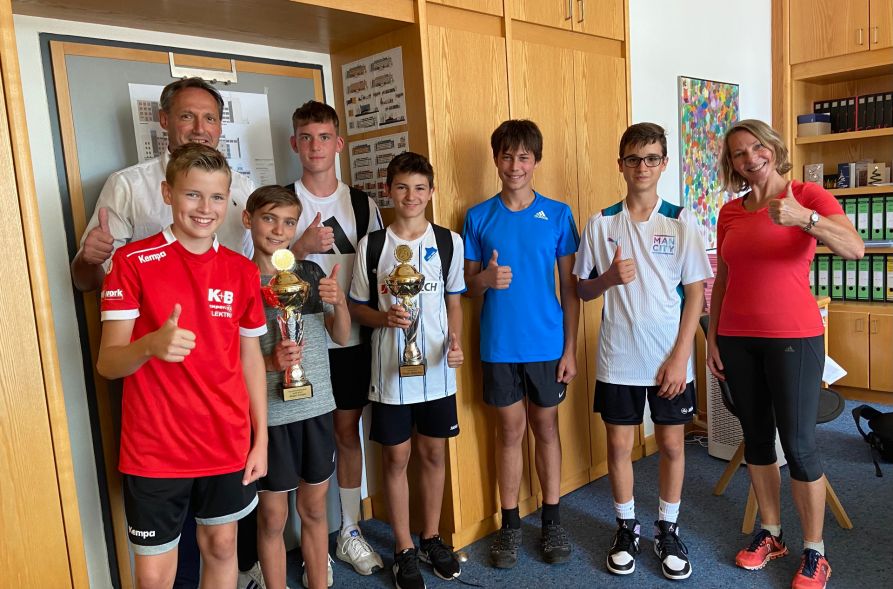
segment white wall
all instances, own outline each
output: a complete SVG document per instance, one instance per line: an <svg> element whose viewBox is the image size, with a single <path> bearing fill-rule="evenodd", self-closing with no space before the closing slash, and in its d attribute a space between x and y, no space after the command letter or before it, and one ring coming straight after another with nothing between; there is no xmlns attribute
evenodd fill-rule
<svg viewBox="0 0 893 589"><path fill-rule="evenodd" d="M677 75L739 84L739 111L741 119L756 118L771 123L771 0L750 0L746 2L704 2L700 0L629 0L631 93L632 97L632 122L655 122L667 130L669 164L658 185L658 192L663 199L678 204L680 200L679 165L679 133ZM646 420L646 435L654 432L650 420Z"/></svg>
<svg viewBox="0 0 893 589"><path fill-rule="evenodd" d="M58 155L53 148L49 109L38 36L41 32L183 48L322 65L326 96L333 97L330 56L324 54L202 38L16 15L14 19L31 149L47 267L71 442L79 507L91 588L110 587L110 575L103 531L96 470L88 412L81 351L69 270L59 184L54 163Z"/></svg>

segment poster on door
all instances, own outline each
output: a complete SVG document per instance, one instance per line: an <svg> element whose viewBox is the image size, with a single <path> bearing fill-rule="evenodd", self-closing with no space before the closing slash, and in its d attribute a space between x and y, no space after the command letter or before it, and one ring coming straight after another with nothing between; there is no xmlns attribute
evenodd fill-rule
<svg viewBox="0 0 893 589"><path fill-rule="evenodd" d="M408 150L408 133L404 132L390 135L386 135L364 140L350 142L348 146L349 152L352 185L363 190L373 198L380 208L393 208L393 202L385 193L385 185L388 165L393 157Z"/></svg>
<svg viewBox="0 0 893 589"><path fill-rule="evenodd" d="M342 65L342 75L348 135L352 135L406 124L406 101L405 97L402 52L400 46L392 49Z"/></svg>

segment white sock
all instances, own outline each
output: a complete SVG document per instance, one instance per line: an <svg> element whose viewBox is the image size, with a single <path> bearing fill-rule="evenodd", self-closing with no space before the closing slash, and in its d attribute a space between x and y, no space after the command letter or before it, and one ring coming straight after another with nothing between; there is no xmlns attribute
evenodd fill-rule
<svg viewBox="0 0 893 589"><path fill-rule="evenodd" d="M777 538L780 537L782 528L780 524L773 524L775 525L767 524L761 524L762 529L769 531L773 536Z"/></svg>
<svg viewBox="0 0 893 589"><path fill-rule="evenodd" d="M814 542L810 542L804 540L803 545L804 550L809 549L815 550L820 554L824 556L825 550L824 541Z"/></svg>
<svg viewBox="0 0 893 589"><path fill-rule="evenodd" d="M629 502L620 504L615 501L614 506L616 519L635 519L635 501L633 497Z"/></svg>
<svg viewBox="0 0 893 589"><path fill-rule="evenodd" d="M681 502L669 503L660 498L659 501L659 519L671 523L676 523L678 518L679 510Z"/></svg>
<svg viewBox="0 0 893 589"><path fill-rule="evenodd" d="M361 488L347 488L339 487L339 492L341 503L342 520L341 533L345 535L357 527L360 519L361 505Z"/></svg>

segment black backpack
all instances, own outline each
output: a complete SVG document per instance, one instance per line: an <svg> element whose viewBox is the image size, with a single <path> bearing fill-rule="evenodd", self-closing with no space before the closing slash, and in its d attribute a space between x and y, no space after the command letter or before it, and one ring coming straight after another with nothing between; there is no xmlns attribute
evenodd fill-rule
<svg viewBox="0 0 893 589"><path fill-rule="evenodd" d="M860 405L852 410L852 414L860 433L869 445L871 454L876 470L876 477L883 477L878 462L878 455L882 461L893 462L893 412L883 413L867 405ZM866 419L869 431L866 433L861 427L860 419Z"/></svg>
<svg viewBox="0 0 893 589"><path fill-rule="evenodd" d="M374 310L378 310L377 268L386 238L386 228L368 233L366 254L365 258L369 291L369 300L366 304ZM438 254L441 260L442 276L444 287L444 296L446 296L446 288L453 255L453 244L450 230L432 223ZM361 330L361 338L365 341L370 341L373 329L362 325Z"/></svg>

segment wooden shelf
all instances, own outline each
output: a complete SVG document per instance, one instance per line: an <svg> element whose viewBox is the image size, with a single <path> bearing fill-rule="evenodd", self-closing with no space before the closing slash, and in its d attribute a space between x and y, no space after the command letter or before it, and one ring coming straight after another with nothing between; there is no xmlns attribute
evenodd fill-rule
<svg viewBox="0 0 893 589"><path fill-rule="evenodd" d="M795 81L825 84L830 83L851 81L869 77L888 75L893 64L893 49L883 49L850 54L792 65L791 70L791 79Z"/></svg>
<svg viewBox="0 0 893 589"><path fill-rule="evenodd" d="M854 196L878 194L893 193L893 185L888 186L868 186L855 188L839 189L829 189L828 192L835 196L845 197L846 196Z"/></svg>
<svg viewBox="0 0 893 589"><path fill-rule="evenodd" d="M893 313L893 303L889 302L880 302L844 300L840 300L832 299L829 306L829 311L842 311L879 313L886 315Z"/></svg>
<svg viewBox="0 0 893 589"><path fill-rule="evenodd" d="M842 141L865 139L888 136L893 137L893 127L888 128L872 129L859 131L830 134L802 137L798 137L794 140L797 145L801 145Z"/></svg>
<svg viewBox="0 0 893 589"><path fill-rule="evenodd" d="M873 245L869 243L865 243L865 250L866 254L893 254L893 246L888 242L883 242L883 245ZM816 254L832 254L831 250L826 246L817 246L816 250Z"/></svg>

